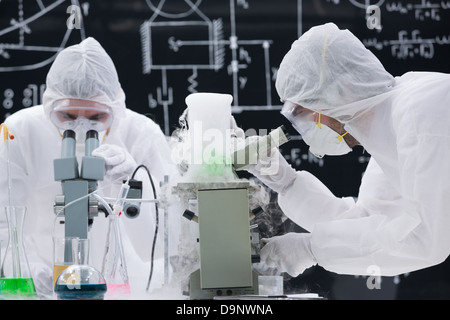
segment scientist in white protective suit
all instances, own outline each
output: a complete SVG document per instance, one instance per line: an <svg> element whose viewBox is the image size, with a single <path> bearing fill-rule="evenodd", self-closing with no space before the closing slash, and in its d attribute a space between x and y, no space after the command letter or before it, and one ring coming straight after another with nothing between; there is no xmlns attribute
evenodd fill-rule
<svg viewBox="0 0 450 320"><path fill-rule="evenodd" d="M342 274L392 276L425 268L442 263L450 254L450 124L450 75L436 72L409 72L399 77L394 77L386 71L378 59L348 30L341 30L332 22L312 28L293 43L281 63L276 80L276 89L284 104L282 112L299 132L312 153L320 157L327 155L338 156L350 152L352 147L359 144L372 156L362 179L357 199L335 197L324 184L307 171L295 171L275 148L270 155L247 170L279 194L279 205L289 218L309 232L305 233L291 233L271 238L261 251L261 260L295 277L316 264L329 271Z"/></svg>
<svg viewBox="0 0 450 320"><path fill-rule="evenodd" d="M166 174L170 176L176 172L175 166L171 164L170 150L166 138L158 125L145 116L126 108L125 95L119 82L118 75L112 60L99 43L94 38L88 38L79 44L68 47L58 54L47 75L43 104L20 110L7 118L5 123L16 138L9 143L13 198L13 204L27 206L27 213L24 229L24 241L32 275L39 296L46 297L52 294L53 284L52 258L55 215L53 207L56 195L62 194L61 182L54 180L53 160L61 156L62 132L70 127L76 132L78 164L84 154L85 133L92 125L99 133L100 146L92 152L93 156L103 157L106 163L105 178L98 185L98 194L107 197L116 197L123 180L131 177L138 165L145 165L155 180L154 184L158 187ZM149 262L155 228L155 212L145 212L154 209L154 203L146 207L142 204L140 215L134 219L122 218L122 234L132 294L134 277L145 288L150 271L144 263ZM91 264L100 270L106 238L107 220L101 213L95 219L89 232ZM143 181L143 197L147 199L154 198L148 176L143 169L136 177ZM5 243L8 232L4 212L0 217L0 233ZM5 144L0 142L0 169L6 171ZM3 191L0 195L0 205L8 206L8 193ZM0 174L0 183L6 190L7 182L6 174Z"/></svg>

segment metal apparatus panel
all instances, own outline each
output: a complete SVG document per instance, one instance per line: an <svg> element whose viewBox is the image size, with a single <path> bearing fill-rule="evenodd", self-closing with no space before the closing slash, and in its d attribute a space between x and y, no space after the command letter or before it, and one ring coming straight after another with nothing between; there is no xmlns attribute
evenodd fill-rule
<svg viewBox="0 0 450 320"><path fill-rule="evenodd" d="M202 288L210 288L243 287L252 286L251 252L248 207L248 193L247 189L218 189L214 190L198 190L198 204L199 218L201 285Z"/></svg>

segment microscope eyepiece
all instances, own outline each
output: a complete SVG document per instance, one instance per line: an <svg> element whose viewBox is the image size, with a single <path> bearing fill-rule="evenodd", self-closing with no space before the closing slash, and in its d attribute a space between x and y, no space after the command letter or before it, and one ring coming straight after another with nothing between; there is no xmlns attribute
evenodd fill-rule
<svg viewBox="0 0 450 320"><path fill-rule="evenodd" d="M87 130L86 136L86 140L90 138L93 138L98 139L98 132L94 130L89 130L88 132Z"/></svg>
<svg viewBox="0 0 450 320"><path fill-rule="evenodd" d="M72 130L65 130L63 133L63 139L66 138L71 138L75 139L76 137L76 135L74 131Z"/></svg>

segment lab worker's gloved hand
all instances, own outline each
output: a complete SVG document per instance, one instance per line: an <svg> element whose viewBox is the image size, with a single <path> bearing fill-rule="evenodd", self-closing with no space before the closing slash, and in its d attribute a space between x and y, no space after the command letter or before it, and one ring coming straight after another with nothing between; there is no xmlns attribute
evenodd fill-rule
<svg viewBox="0 0 450 320"><path fill-rule="evenodd" d="M92 151L92 156L101 157L105 159L106 168L105 173L106 176L110 176L112 180L121 179L121 180L125 179L131 175L137 166L136 162L132 157L126 150L121 147L115 145L107 144L102 144L97 148Z"/></svg>
<svg viewBox="0 0 450 320"><path fill-rule="evenodd" d="M266 245L261 249L260 256L261 260L264 260L268 266L276 267L281 272L286 272L291 276L295 277L302 273L307 269L317 264L317 262L311 250L311 246L310 242L311 238L311 234L307 233L288 233L282 236L278 236L268 239L262 239L263 242L268 241Z"/></svg>
<svg viewBox="0 0 450 320"><path fill-rule="evenodd" d="M278 148L274 147L268 152L260 152L258 158L257 164L251 164L244 169L255 176L275 192L280 193L284 193L293 183L296 178L296 172L286 160L280 152ZM262 137L256 136L248 137L250 143L256 142Z"/></svg>

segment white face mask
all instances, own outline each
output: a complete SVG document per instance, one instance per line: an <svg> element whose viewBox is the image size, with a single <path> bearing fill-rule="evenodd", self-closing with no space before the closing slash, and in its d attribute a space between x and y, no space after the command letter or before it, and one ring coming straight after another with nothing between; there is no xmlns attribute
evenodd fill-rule
<svg viewBox="0 0 450 320"><path fill-rule="evenodd" d="M333 130L327 126L323 124L319 125L315 125L311 129L306 131L302 136L303 140L311 147L309 149L312 154L321 159L324 155L343 155L348 153L353 150L348 146L343 137Z"/></svg>
<svg viewBox="0 0 450 320"><path fill-rule="evenodd" d="M347 132L342 135L340 135L329 127L321 124L321 114L308 109L304 108L297 104L287 101L286 101L283 106L281 113L291 122L293 126L301 135L303 139L310 147L310 152L320 159L325 155L343 155L348 153L352 150L343 139L343 137Z"/></svg>

